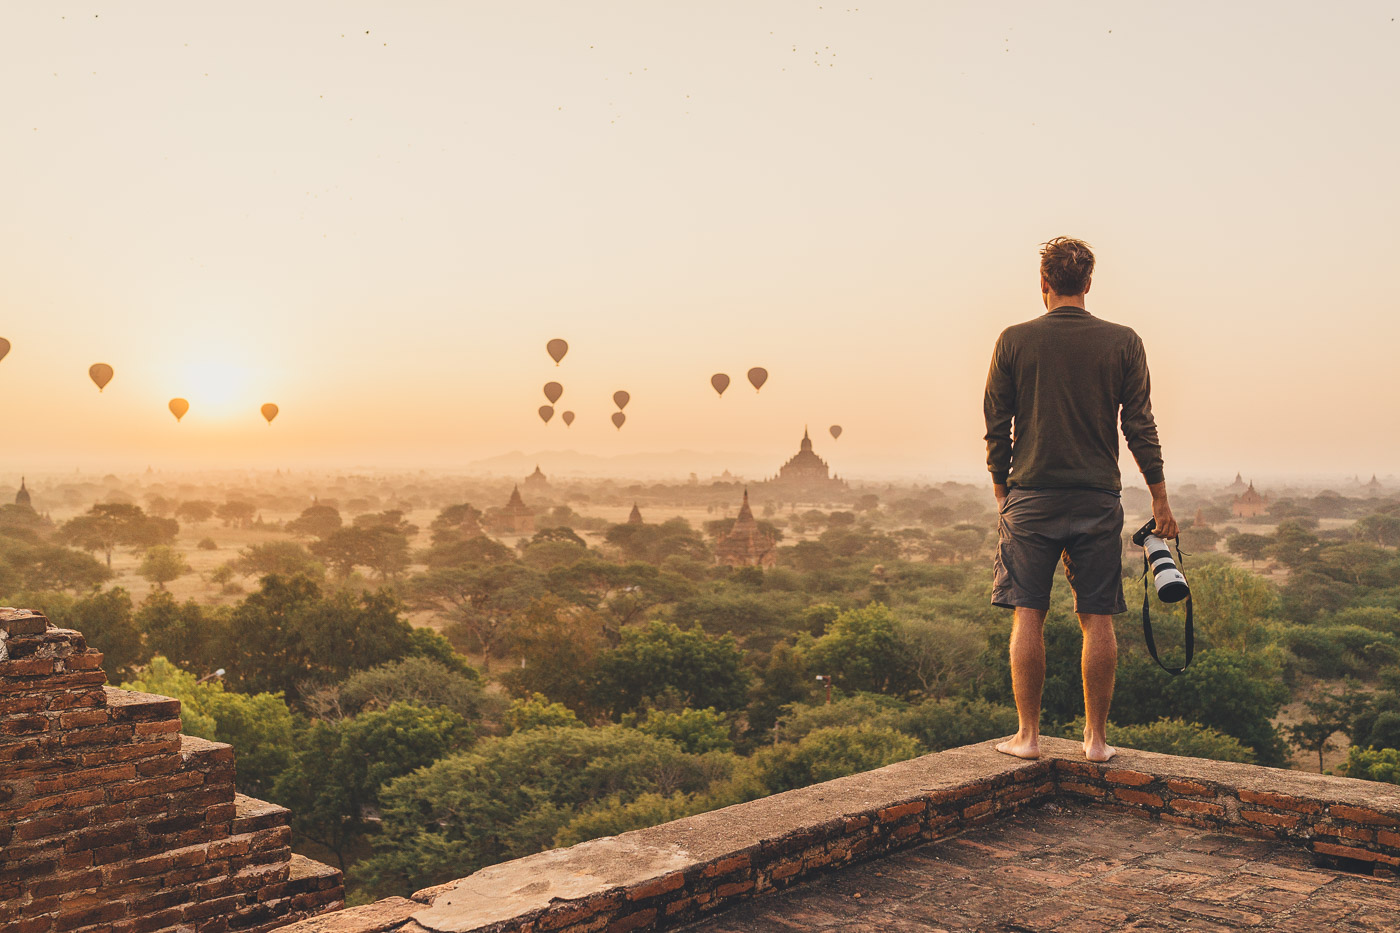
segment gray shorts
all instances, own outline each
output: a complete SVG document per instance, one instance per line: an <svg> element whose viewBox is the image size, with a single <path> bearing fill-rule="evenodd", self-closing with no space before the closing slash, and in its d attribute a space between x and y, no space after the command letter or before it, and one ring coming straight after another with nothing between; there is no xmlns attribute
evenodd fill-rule
<svg viewBox="0 0 1400 933"><path fill-rule="evenodd" d="M1120 496L1112 491L1082 488L1011 488L999 514L999 539L991 603L999 607L1048 609L1056 564L1063 558L1066 576L1074 592L1076 613L1117 614L1127 610L1122 587L1122 533L1124 517Z"/></svg>

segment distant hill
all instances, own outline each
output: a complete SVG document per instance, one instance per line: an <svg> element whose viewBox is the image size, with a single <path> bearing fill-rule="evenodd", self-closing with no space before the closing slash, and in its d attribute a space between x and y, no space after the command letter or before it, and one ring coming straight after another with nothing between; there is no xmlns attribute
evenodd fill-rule
<svg viewBox="0 0 1400 933"><path fill-rule="evenodd" d="M666 452L646 452L603 457L570 450L548 450L531 453L516 451L470 462L465 466L470 472L525 476L538 465L548 476L610 477L685 480L693 471L703 483L728 470L737 477L760 478L764 476L763 467L752 454L728 452L681 450Z"/></svg>

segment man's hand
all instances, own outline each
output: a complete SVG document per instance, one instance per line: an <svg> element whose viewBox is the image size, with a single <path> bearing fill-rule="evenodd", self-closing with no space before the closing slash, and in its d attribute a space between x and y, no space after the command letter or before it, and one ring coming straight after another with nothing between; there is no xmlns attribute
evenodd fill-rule
<svg viewBox="0 0 1400 933"><path fill-rule="evenodd" d="M1152 495L1152 514L1155 524L1154 533L1163 539L1176 538L1179 533L1179 527L1170 507L1164 482L1150 485L1149 489Z"/></svg>
<svg viewBox="0 0 1400 933"><path fill-rule="evenodd" d="M994 483L993 488L994 496L997 502L999 511L1003 507L1007 496L1007 488L1005 484L998 484Z"/></svg>

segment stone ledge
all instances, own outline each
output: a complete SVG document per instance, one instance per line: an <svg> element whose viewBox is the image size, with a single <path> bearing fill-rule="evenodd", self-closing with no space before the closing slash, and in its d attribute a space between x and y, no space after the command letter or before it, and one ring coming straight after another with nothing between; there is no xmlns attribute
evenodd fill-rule
<svg viewBox="0 0 1400 933"><path fill-rule="evenodd" d="M900 848L956 834L1027 804L1059 795L1096 801L1104 808L1270 840L1306 849L1319 859L1345 859L1383 875L1400 865L1400 788L1357 780L1126 750L1104 765L1085 762L1078 742L1044 738L1042 759L1028 762L996 753L991 743L968 746L658 825L490 866L467 877L417 892L410 912L395 898L375 917L403 916L394 926L357 926L367 914L333 913L283 928L288 933L506 933L581 933L666 929L694 920L728 904Z"/></svg>

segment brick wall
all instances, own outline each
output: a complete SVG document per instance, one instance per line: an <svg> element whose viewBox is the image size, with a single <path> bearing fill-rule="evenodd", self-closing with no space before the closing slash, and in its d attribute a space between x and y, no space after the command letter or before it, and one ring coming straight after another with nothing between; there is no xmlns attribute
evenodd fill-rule
<svg viewBox="0 0 1400 933"><path fill-rule="evenodd" d="M182 735L178 700L106 687L101 654L89 648L80 632L52 627L42 615L24 610L0 609L0 928L9 933L147 933L164 930L212 933L239 931L258 933L344 905L341 872L291 853L287 810L234 792L235 757L231 746Z"/></svg>
<svg viewBox="0 0 1400 933"><path fill-rule="evenodd" d="M1381 876L1400 868L1400 787L1343 778L1125 750L1107 765L1085 762L1079 743L1042 737L1043 758L1029 762L997 754L989 743L955 749L655 826L489 866L469 876L415 893L411 899L395 898L294 923L280 933L621 933L669 929L743 900L894 850L953 835L1026 805L1066 797L1145 817L1271 840L1309 850L1319 859Z"/></svg>

